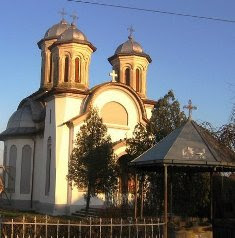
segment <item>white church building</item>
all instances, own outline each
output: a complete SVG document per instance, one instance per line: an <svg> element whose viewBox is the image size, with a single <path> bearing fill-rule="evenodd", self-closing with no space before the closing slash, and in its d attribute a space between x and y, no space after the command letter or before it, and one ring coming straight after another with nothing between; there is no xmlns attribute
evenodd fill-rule
<svg viewBox="0 0 235 238"><path fill-rule="evenodd" d="M39 212L54 214L69 214L85 206L84 191L70 187L66 178L68 171L68 164L74 141L81 125L88 115L90 106L97 108L110 134L114 147L114 151L118 159L124 156L126 148L125 139L131 137L135 126L139 122L145 124L150 117L155 102L146 98L147 69L151 59L149 55L144 52L140 44L134 41L131 31L127 41L117 47L113 55L108 59L113 71L112 75L113 79L89 89L89 68L92 55L97 49L77 27L74 23L70 24L63 20L48 29L43 38L38 42L38 46L41 51L41 81L39 90L22 100L17 109L10 118L5 131L0 134L0 140L4 142L4 166L9 167L9 175L5 175L5 187L12 206L23 210L33 209ZM91 199L91 205L98 206L103 206L105 202L101 197Z"/></svg>

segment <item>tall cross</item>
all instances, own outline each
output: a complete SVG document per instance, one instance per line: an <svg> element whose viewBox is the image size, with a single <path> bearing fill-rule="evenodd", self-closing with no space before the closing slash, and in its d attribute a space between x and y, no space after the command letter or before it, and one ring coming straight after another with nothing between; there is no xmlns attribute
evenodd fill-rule
<svg viewBox="0 0 235 238"><path fill-rule="evenodd" d="M186 105L182 108L187 109L188 109L189 113L188 119L191 120L192 118L192 110L197 110L197 107L192 105L192 103L191 98L188 102L188 105Z"/></svg>
<svg viewBox="0 0 235 238"><path fill-rule="evenodd" d="M113 69L111 73L109 73L109 76L111 76L112 80L110 81L115 82L116 82L116 79L115 78L119 76L115 73L115 69L114 71Z"/></svg>
<svg viewBox="0 0 235 238"><path fill-rule="evenodd" d="M128 28L126 29L129 31L129 35L128 38L131 39L133 38L133 32L135 32L135 30L134 30L132 25Z"/></svg>
<svg viewBox="0 0 235 238"><path fill-rule="evenodd" d="M71 15L70 16L73 20L72 24L75 25L77 20L78 20L78 17L76 12L75 12Z"/></svg>
<svg viewBox="0 0 235 238"><path fill-rule="evenodd" d="M62 8L62 10L58 12L62 17L62 20L65 20L64 16L65 18L65 14L66 15L68 14L66 13L64 8Z"/></svg>

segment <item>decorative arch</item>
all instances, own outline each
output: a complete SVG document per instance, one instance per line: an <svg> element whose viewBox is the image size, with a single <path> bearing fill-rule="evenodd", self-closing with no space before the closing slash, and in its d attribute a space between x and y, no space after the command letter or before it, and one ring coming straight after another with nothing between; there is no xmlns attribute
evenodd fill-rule
<svg viewBox="0 0 235 238"><path fill-rule="evenodd" d="M124 106L119 103L113 101L105 104L101 110L101 116L103 120L104 123L107 123L121 125L128 125L128 114Z"/></svg>
<svg viewBox="0 0 235 238"><path fill-rule="evenodd" d="M20 193L23 194L28 194L30 193L30 189L31 171L31 164L32 150L31 146L27 145L25 145L22 149L22 155L21 168L21 172L20 189Z"/></svg>
<svg viewBox="0 0 235 238"><path fill-rule="evenodd" d="M16 172L16 168L17 152L17 147L14 145L13 144L10 148L9 157L9 169L8 184L8 188L11 193L15 193L15 188Z"/></svg>
<svg viewBox="0 0 235 238"><path fill-rule="evenodd" d="M52 145L51 137L49 137L47 143L47 153L46 168L46 174L45 189L45 195L48 196L50 192L51 174L51 143Z"/></svg>
<svg viewBox="0 0 235 238"><path fill-rule="evenodd" d="M89 111L89 109L93 104L97 96L105 90L110 89L119 89L127 93L132 99L135 103L137 107L139 116L139 121L143 124L144 124L148 121L146 111L142 100L138 94L137 95L136 91L122 83L115 83L115 84L108 82L109 83L104 83L97 86L96 86L89 91L92 92L88 95L84 101L83 108L83 114L88 113ZM75 121L78 118L74 118Z"/></svg>

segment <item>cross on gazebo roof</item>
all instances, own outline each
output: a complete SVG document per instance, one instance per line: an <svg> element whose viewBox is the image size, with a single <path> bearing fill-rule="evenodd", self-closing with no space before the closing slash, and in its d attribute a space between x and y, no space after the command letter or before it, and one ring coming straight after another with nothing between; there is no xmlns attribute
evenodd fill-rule
<svg viewBox="0 0 235 238"><path fill-rule="evenodd" d="M188 109L189 113L188 114L188 119L191 120L192 118L192 110L197 110L197 107L192 105L192 103L191 99L189 99L188 104L189 105L186 105L182 108L187 109Z"/></svg>
<svg viewBox="0 0 235 238"><path fill-rule="evenodd" d="M116 82L116 77L118 77L118 76L115 71L116 70L112 70L111 74L110 72L109 75L112 79L111 81L114 82Z"/></svg>
<svg viewBox="0 0 235 238"><path fill-rule="evenodd" d="M71 15L69 16L73 19L72 24L75 25L77 20L78 20L78 17L76 12L75 12Z"/></svg>
<svg viewBox="0 0 235 238"><path fill-rule="evenodd" d="M133 38L133 32L135 32L135 30L134 30L132 25L128 28L126 29L129 31L129 35L128 38L131 39Z"/></svg>
<svg viewBox="0 0 235 238"><path fill-rule="evenodd" d="M67 15L67 11L66 13L64 8L62 8L62 10L58 12L62 17L62 20L66 20L65 19L64 17Z"/></svg>

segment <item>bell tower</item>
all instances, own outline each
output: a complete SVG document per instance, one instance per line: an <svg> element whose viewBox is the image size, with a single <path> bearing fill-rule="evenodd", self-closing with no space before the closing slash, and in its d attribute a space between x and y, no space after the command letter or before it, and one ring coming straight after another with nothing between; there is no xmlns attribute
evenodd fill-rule
<svg viewBox="0 0 235 238"><path fill-rule="evenodd" d="M131 32L130 33L127 41L122 44L116 49L115 54L108 59L113 69L118 75L117 81L125 84L131 87L138 93L141 98L146 98L146 81L147 71L149 63L151 63L151 59L149 55L144 52L140 44L133 40L133 35L134 29L131 27L127 29Z"/></svg>
<svg viewBox="0 0 235 238"><path fill-rule="evenodd" d="M89 67L92 53L96 51L96 48L88 41L86 36L77 28L75 23L77 19L77 16L73 15L73 21L70 26L63 18L60 23L55 25L47 31L45 37L38 43L39 47L42 51L41 88L46 89L56 88L71 89L87 90L89 86Z"/></svg>

